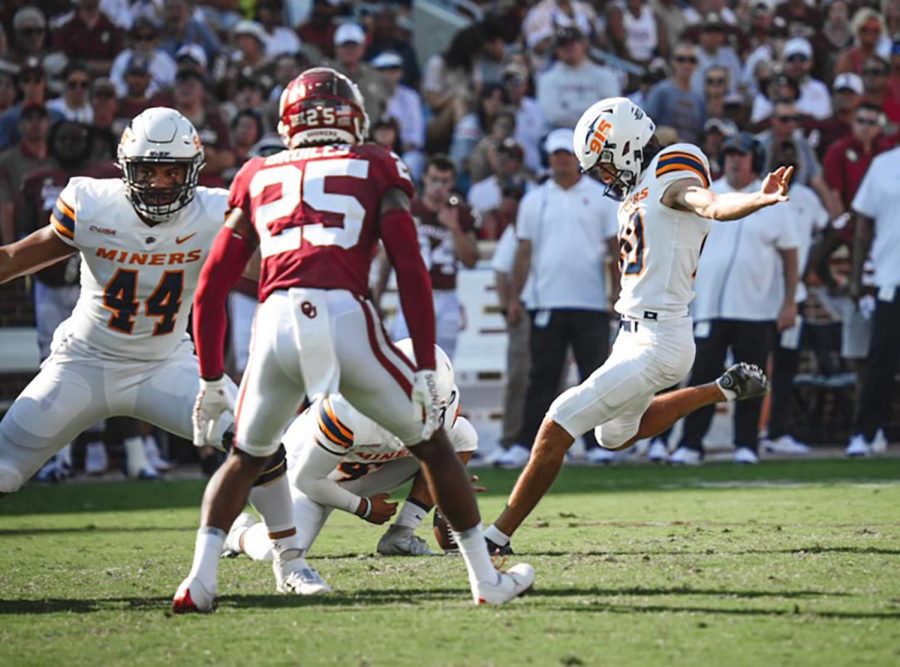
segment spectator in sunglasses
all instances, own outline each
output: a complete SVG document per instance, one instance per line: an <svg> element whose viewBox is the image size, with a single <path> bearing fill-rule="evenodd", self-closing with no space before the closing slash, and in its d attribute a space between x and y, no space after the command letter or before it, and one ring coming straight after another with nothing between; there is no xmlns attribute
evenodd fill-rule
<svg viewBox="0 0 900 667"><path fill-rule="evenodd" d="M71 14L55 27L52 34L54 51L61 51L69 60L78 59L86 63L89 73L93 76L107 76L114 59L123 48L123 32L100 10L100 0L79 0Z"/></svg>
<svg viewBox="0 0 900 667"><path fill-rule="evenodd" d="M819 121L811 119L804 123L804 128L807 132L810 143L816 150L818 158L822 159L832 144L850 134L855 111L862 100L863 88L862 78L853 73L845 73L837 76L834 81L832 88L833 113L829 118Z"/></svg>
<svg viewBox="0 0 900 667"><path fill-rule="evenodd" d="M47 26L46 19L42 11L35 7L23 6L15 14L13 20L13 33L12 46L8 60L14 64L20 65L30 58L37 58L41 59L46 55L47 35Z"/></svg>
<svg viewBox="0 0 900 667"><path fill-rule="evenodd" d="M810 144L798 129L801 118L794 103L790 102L776 102L771 119L771 128L757 136L762 144L765 152L764 172L770 171L779 166L776 161L777 154L783 152L784 144L792 144L796 157L793 181L810 187L815 190L825 207L833 217L839 215L841 207L824 180L821 166Z"/></svg>
<svg viewBox="0 0 900 667"><path fill-rule="evenodd" d="M141 62L141 69L146 68L149 79L148 86L144 94L148 97L152 97L164 89L173 85L177 69L176 63L172 56L158 46L160 31L158 24L154 20L147 17L140 17L135 20L129 33L130 47L122 51L113 62L109 76L114 82L119 97L125 97L128 93L128 82L126 78L134 63Z"/></svg>
<svg viewBox="0 0 900 667"><path fill-rule="evenodd" d="M63 85L62 95L48 102L47 108L60 114L64 119L89 125L93 122L93 110L90 103L88 94L91 84L91 78L87 64L83 61L71 61L65 68L62 75Z"/></svg>
<svg viewBox="0 0 900 667"><path fill-rule="evenodd" d="M880 13L868 7L863 7L854 14L851 25L856 41L855 45L842 53L835 64L835 73L852 72L862 75L863 70L866 60L875 54L880 40L885 31L884 19Z"/></svg>
<svg viewBox="0 0 900 667"><path fill-rule="evenodd" d="M729 72L730 92L735 92L735 83L740 79L742 68L741 61L734 49L725 41L728 28L719 12L710 12L705 15L702 23L699 38L699 47L697 51L698 63L692 78L692 86L695 92L702 95L704 89L705 73L710 67L719 66L726 68Z"/></svg>
<svg viewBox="0 0 900 667"><path fill-rule="evenodd" d="M800 113L818 119L823 119L831 116L831 98L827 85L809 75L813 65L813 47L807 39L800 37L795 37L786 42L783 49L783 66L785 75L797 84L799 91L799 97L796 103L797 108Z"/></svg>
<svg viewBox="0 0 900 667"><path fill-rule="evenodd" d="M724 108L729 86L729 73L727 69L719 66L715 66L707 69L704 79L704 99L706 114L706 118L722 118L725 114Z"/></svg>
<svg viewBox="0 0 900 667"><path fill-rule="evenodd" d="M21 92L21 100L0 115L0 151L7 149L20 141L19 121L22 110L25 106L44 106L47 100L48 94L46 73L40 60L32 58L23 62L17 79L18 87ZM51 122L63 118L57 111L51 111Z"/></svg>
<svg viewBox="0 0 900 667"><path fill-rule="evenodd" d="M877 106L883 111L890 122L895 125L900 124L900 101L892 96L887 86L888 77L890 73L890 64L884 59L874 54L865 61L862 73L865 100Z"/></svg>
<svg viewBox="0 0 900 667"><path fill-rule="evenodd" d="M672 75L655 85L650 92L644 109L655 121L658 126L667 126L675 128L684 141L695 143L699 141L706 115L703 97L692 88L691 81L698 64L697 51L693 45L685 42L676 46L672 60Z"/></svg>

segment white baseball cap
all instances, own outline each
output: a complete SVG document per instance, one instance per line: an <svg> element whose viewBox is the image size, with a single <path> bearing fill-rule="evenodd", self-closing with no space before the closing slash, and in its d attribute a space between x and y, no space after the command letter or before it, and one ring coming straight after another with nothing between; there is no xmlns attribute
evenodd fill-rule
<svg viewBox="0 0 900 667"><path fill-rule="evenodd" d="M851 72L846 72L836 76L833 83L832 89L836 92L845 89L849 89L858 95L862 95L864 91L864 88L862 80L860 76Z"/></svg>
<svg viewBox="0 0 900 667"><path fill-rule="evenodd" d="M234 36L241 35L247 35L255 37L262 45L265 45L267 41L267 35L262 25L258 22L247 20L240 20L235 26L232 31Z"/></svg>
<svg viewBox="0 0 900 667"><path fill-rule="evenodd" d="M366 34L362 27L355 23L344 23L337 28L334 35L334 44L337 46L350 42L358 44L366 44Z"/></svg>
<svg viewBox="0 0 900 667"><path fill-rule="evenodd" d="M194 43L190 43L182 46L176 53L176 61L182 58L189 58L205 69L208 63L206 54L204 50L200 45Z"/></svg>
<svg viewBox="0 0 900 667"><path fill-rule="evenodd" d="M786 42L783 49L784 58L787 58L793 55L803 55L808 59L812 59L813 55L812 47L809 41L802 37L794 37Z"/></svg>
<svg viewBox="0 0 900 667"><path fill-rule="evenodd" d="M384 51L376 56L371 62L371 65L376 69L384 69L403 68L403 59L399 54L393 51Z"/></svg>
<svg viewBox="0 0 900 667"><path fill-rule="evenodd" d="M574 133L572 129L566 128L560 128L551 131L546 137L544 146L547 154L551 155L557 151L564 150L575 155L574 142Z"/></svg>

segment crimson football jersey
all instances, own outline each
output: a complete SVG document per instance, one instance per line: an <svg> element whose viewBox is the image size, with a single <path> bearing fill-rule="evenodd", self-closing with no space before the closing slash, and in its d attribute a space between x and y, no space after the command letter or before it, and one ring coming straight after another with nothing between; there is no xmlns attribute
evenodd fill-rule
<svg viewBox="0 0 900 667"><path fill-rule="evenodd" d="M438 221L437 213L428 208L421 200L417 199L412 203L411 212L417 224L417 231L422 255L431 277L433 290L455 290L458 265L452 231ZM468 206L461 201L458 205L459 213L459 223L463 231L468 234L474 231L476 224Z"/></svg>
<svg viewBox="0 0 900 667"><path fill-rule="evenodd" d="M252 223L259 237L259 247L262 260L259 284L259 298L262 303L272 291L294 287L349 290L360 296L367 296L370 265L380 237L379 216L382 198L389 189L399 188L412 198L414 191L407 168L397 155L377 144L308 147L286 151L264 158L253 158L240 169L230 188L229 209L240 208Z"/></svg>

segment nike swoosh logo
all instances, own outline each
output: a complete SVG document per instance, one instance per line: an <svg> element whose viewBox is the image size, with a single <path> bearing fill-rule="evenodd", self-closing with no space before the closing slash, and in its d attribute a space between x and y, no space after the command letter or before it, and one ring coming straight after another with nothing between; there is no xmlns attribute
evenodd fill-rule
<svg viewBox="0 0 900 667"><path fill-rule="evenodd" d="M180 245L192 238L196 235L196 232L191 234L184 237L176 237L175 242Z"/></svg>

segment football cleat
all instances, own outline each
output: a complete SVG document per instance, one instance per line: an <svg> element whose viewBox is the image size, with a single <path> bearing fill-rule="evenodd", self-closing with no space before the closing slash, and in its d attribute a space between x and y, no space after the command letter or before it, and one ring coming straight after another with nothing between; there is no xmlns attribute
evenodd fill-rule
<svg viewBox="0 0 900 667"><path fill-rule="evenodd" d="M873 440L870 444L871 452L873 454L882 454L886 453L889 442L883 429L879 429L876 433Z"/></svg>
<svg viewBox="0 0 900 667"><path fill-rule="evenodd" d="M144 439L144 449L145 455L151 467L158 471L163 472L169 471L175 467L174 463L162 457L156 438L152 436L146 436Z"/></svg>
<svg viewBox="0 0 900 667"><path fill-rule="evenodd" d="M742 446L735 448L733 461L737 464L752 465L759 463L759 458L757 453L751 448Z"/></svg>
<svg viewBox="0 0 900 667"><path fill-rule="evenodd" d="M415 534L414 530L408 527L394 524L390 526L380 539L377 546L377 552L382 555L389 556L427 556L434 555L424 539Z"/></svg>
<svg viewBox="0 0 900 667"><path fill-rule="evenodd" d="M189 577L181 583L172 601L172 612L176 614L191 613L209 613L214 611L217 605L216 594L207 590L198 579Z"/></svg>
<svg viewBox="0 0 900 667"><path fill-rule="evenodd" d="M515 469L524 467L529 462L531 451L527 448L520 444L513 444L497 459L494 465L497 467L507 469Z"/></svg>
<svg viewBox="0 0 900 667"><path fill-rule="evenodd" d="M273 570L275 574L277 591L283 593L290 593L307 596L329 593L333 590L316 570L309 565L299 549L288 549L281 553L276 553L273 562Z"/></svg>
<svg viewBox="0 0 900 667"><path fill-rule="evenodd" d="M490 556L507 556L515 554L510 543L501 546L486 537L485 539L488 551Z"/></svg>
<svg viewBox="0 0 900 667"><path fill-rule="evenodd" d="M697 449L682 446L677 448L668 458L668 463L671 465L695 466L701 464L703 457L703 452Z"/></svg>
<svg viewBox="0 0 900 667"><path fill-rule="evenodd" d="M664 440L657 438L652 439L648 448L647 455L649 461L655 463L662 463L666 461L668 457L668 448L666 443Z"/></svg>
<svg viewBox="0 0 900 667"><path fill-rule="evenodd" d="M804 443L798 441L789 435L783 435L773 440L767 439L762 441L763 449L769 453L782 455L801 456L809 454L812 449Z"/></svg>
<svg viewBox="0 0 900 667"><path fill-rule="evenodd" d="M731 391L736 395L734 400L743 400L762 396L769 392L769 382L764 372L757 366L742 362L729 367L716 383L720 388Z"/></svg>
<svg viewBox="0 0 900 667"><path fill-rule="evenodd" d="M479 582L473 591L473 597L475 604L480 605L490 604L495 605L503 604L529 591L533 586L535 575L533 567L525 563L516 565L505 571L498 571L498 579L496 583L490 584Z"/></svg>
<svg viewBox="0 0 900 667"><path fill-rule="evenodd" d="M247 529L259 522L254 515L243 511L234 521L224 541L221 558L235 558L242 554L241 539Z"/></svg>
<svg viewBox="0 0 900 667"><path fill-rule="evenodd" d="M622 453L609 450L601 446L589 449L586 453L584 458L589 465L607 465L621 461L624 457Z"/></svg>
<svg viewBox="0 0 900 667"><path fill-rule="evenodd" d="M870 456L872 453L870 446L861 434L858 434L851 437L850 441L845 451L845 456L853 458Z"/></svg>

